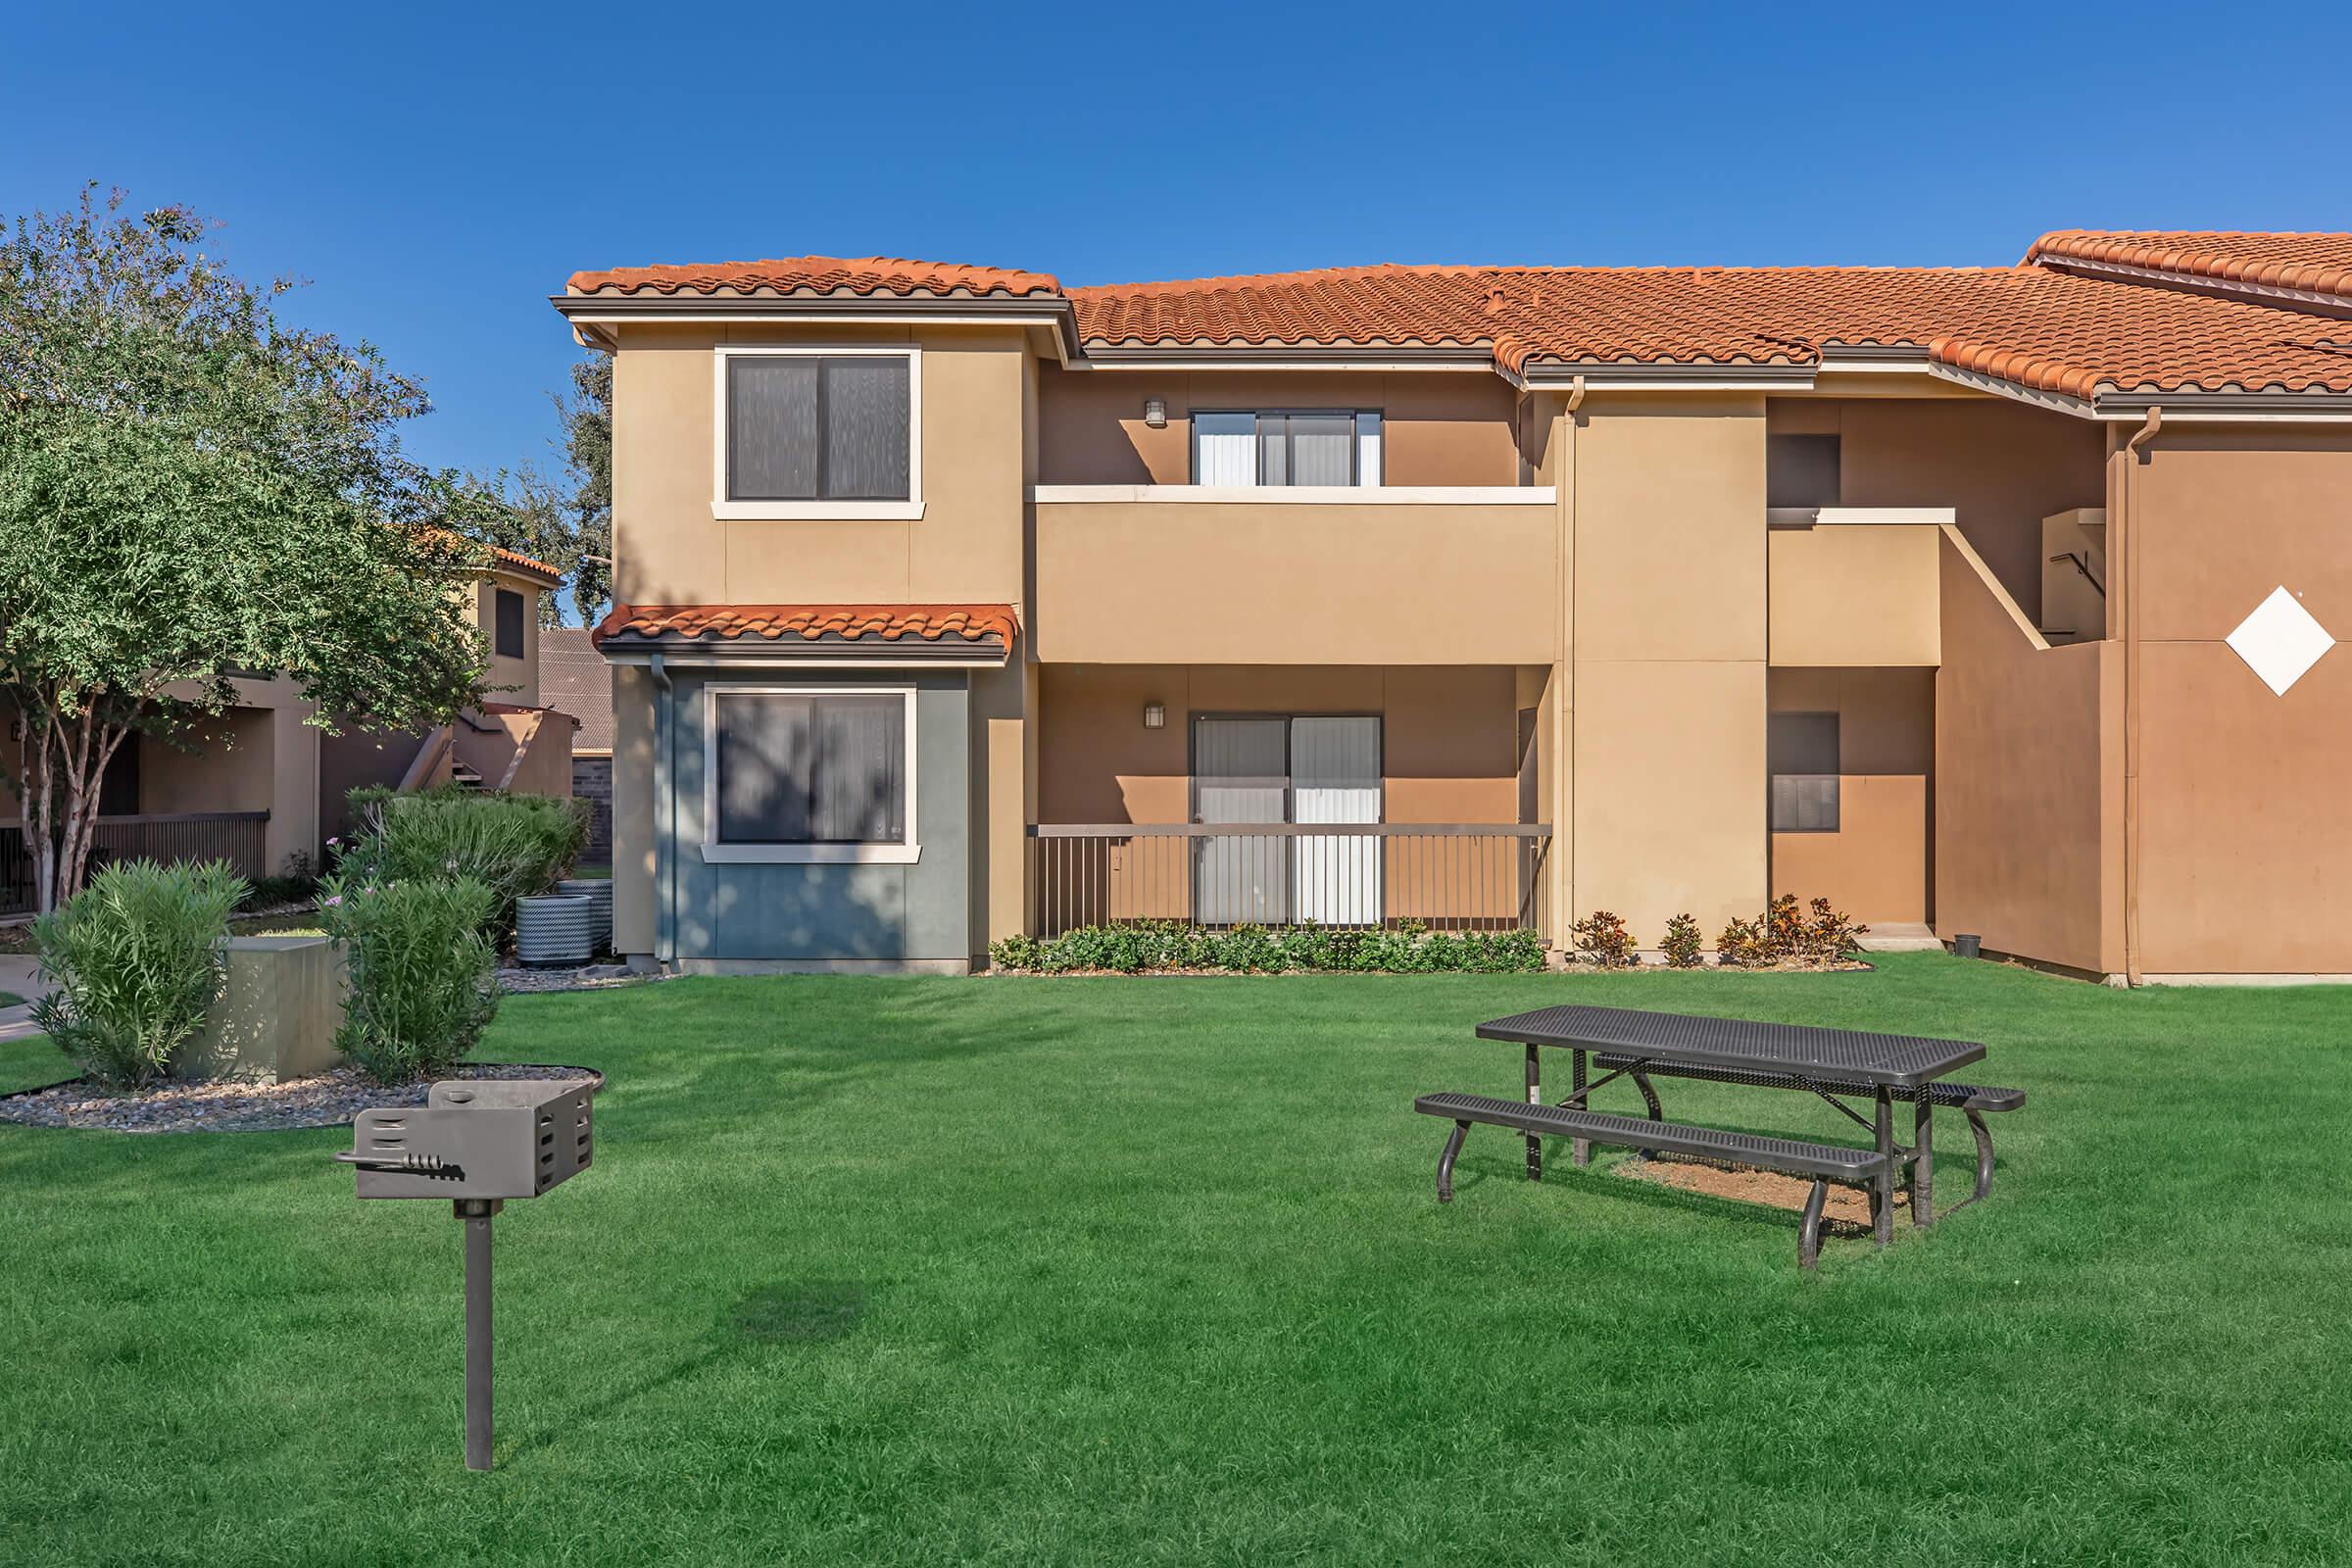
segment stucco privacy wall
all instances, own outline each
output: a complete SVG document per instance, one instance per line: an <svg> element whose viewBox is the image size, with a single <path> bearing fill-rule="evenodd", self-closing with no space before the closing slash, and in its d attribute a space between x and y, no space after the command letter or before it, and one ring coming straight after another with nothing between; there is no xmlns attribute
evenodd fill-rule
<svg viewBox="0 0 2352 1568"><path fill-rule="evenodd" d="M151 813L267 810L270 814L264 833L264 870L274 875L294 855L317 856L320 842L318 799L320 730L305 722L314 710L290 676L236 679L239 705L197 728L186 750L155 736L139 736L139 811Z"/></svg>
<svg viewBox="0 0 2352 1568"><path fill-rule="evenodd" d="M1936 925L1938 935L1979 934L1985 948L2098 974L2122 969L2122 663L2113 642L2048 647L1957 531L1943 530L1941 569L1944 657L1936 690Z"/></svg>
<svg viewBox="0 0 2352 1568"><path fill-rule="evenodd" d="M676 956L685 964L837 962L960 966L972 956L969 839L970 759L966 682L963 673L905 672L859 677L679 671L675 675L675 735L670 758L677 821L666 852L674 858ZM706 750L710 691L729 683L841 687L914 686L917 692L913 770L919 858L911 864L714 863L704 860Z"/></svg>
<svg viewBox="0 0 2352 1568"><path fill-rule="evenodd" d="M1834 712L1839 719L1840 822L1837 832L1772 834L1772 893L1807 899L1825 896L1853 918L1874 923L1920 922L1930 919L1930 798L1935 747L1934 692L1936 675L1933 668L1773 668L1769 677L1770 710L1775 712ZM1939 529L1905 530L1938 546Z"/></svg>
<svg viewBox="0 0 2352 1568"><path fill-rule="evenodd" d="M2071 508L2102 506L2104 499L2104 434L2095 422L1996 398L1774 398L1771 404L1772 432L1837 434L1840 439L1840 504L1848 508L1950 507L1960 529L2037 626L2040 606L2040 518Z"/></svg>
<svg viewBox="0 0 2352 1568"><path fill-rule="evenodd" d="M614 364L613 522L615 598L637 604L1023 603L1025 345L1018 329L854 326L789 331L759 327L647 327L631 326ZM714 520L714 348L732 346L911 343L921 347L921 518L913 520Z"/></svg>
<svg viewBox="0 0 2352 1568"><path fill-rule="evenodd" d="M1127 369L1079 373L1049 369L1041 371L1039 484L1192 484L1191 412L1275 409L1370 410L1383 413L1384 484L1395 486L1512 485L1519 482L1519 456L1513 434L1514 393L1506 383L1485 370L1380 373L1296 372L1192 372ZM1154 397L1166 403L1166 426L1154 430L1146 423L1144 402Z"/></svg>
<svg viewBox="0 0 2352 1568"><path fill-rule="evenodd" d="M1569 446L1574 469L1572 617L1573 912L1607 908L1625 917L1640 942L1654 943L1673 914L1690 911L1708 929L1761 906L1766 891L1766 645L1765 409L1762 397L1690 395L1678 398L1594 396L1582 409Z"/></svg>
<svg viewBox="0 0 2352 1568"><path fill-rule="evenodd" d="M2333 647L2282 695L2274 695L2223 641L2274 590L2282 586L2334 637L2352 633L2352 433L2289 430L2236 431L2178 427L2157 435L2126 482L2139 665L2137 966L2142 972L2352 972L2352 819L2345 811L2347 776L2352 776L2352 654Z"/></svg>

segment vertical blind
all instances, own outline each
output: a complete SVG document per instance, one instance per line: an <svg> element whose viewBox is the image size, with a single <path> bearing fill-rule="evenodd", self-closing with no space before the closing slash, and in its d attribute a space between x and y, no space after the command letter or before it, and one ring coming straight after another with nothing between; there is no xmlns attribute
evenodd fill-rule
<svg viewBox="0 0 2352 1568"><path fill-rule="evenodd" d="M1204 486L1376 486L1382 483L1382 416L1374 411L1197 412L1193 416L1196 483Z"/></svg>
<svg viewBox="0 0 2352 1568"><path fill-rule="evenodd" d="M909 495L910 362L901 355L825 356L741 355L727 360L729 500L906 499Z"/></svg>
<svg viewBox="0 0 2352 1568"><path fill-rule="evenodd" d="M717 837L718 843L790 844L904 843L906 839L906 700L902 694L820 693L723 693L714 695Z"/></svg>

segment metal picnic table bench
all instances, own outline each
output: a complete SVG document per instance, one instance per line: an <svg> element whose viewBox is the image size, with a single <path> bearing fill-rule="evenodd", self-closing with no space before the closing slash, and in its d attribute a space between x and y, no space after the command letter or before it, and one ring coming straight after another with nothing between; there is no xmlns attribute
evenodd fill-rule
<svg viewBox="0 0 2352 1568"><path fill-rule="evenodd" d="M1438 1167L1438 1200L1451 1200L1453 1165L1471 1124L1496 1125L1525 1133L1527 1177L1541 1180L1544 1137L1569 1137L1575 1163L1586 1164L1592 1144L1701 1156L1812 1177L1799 1237L1799 1266L1816 1267L1827 1183L1861 1187L1870 1194L1874 1239L1881 1248L1891 1242L1895 1183L1908 1167L1912 1219L1920 1227L1934 1223L1932 1112L1939 1105L1963 1110L1975 1136L1978 1157L1976 1190L1959 1207L1987 1196L1992 1173L1991 1140L1983 1115L2022 1107L2024 1092L1950 1082L1947 1075L1986 1054L1980 1043L1585 1005L1556 1005L1480 1024L1477 1037L1525 1045L1525 1101L1453 1093L1426 1094L1415 1101L1415 1111L1455 1121ZM1874 1135L1869 1150L1665 1122L1652 1079L1683 1078L1813 1093ZM1646 1119L1590 1110L1592 1092L1619 1077L1631 1078L1645 1100ZM1545 1047L1572 1052L1571 1093L1558 1106L1544 1102L1540 1057ZM1894 1141L1892 1105L1899 1101L1914 1104L1914 1142L1906 1149ZM1870 1101L1876 1112L1869 1120L1845 1103L1848 1099Z"/></svg>

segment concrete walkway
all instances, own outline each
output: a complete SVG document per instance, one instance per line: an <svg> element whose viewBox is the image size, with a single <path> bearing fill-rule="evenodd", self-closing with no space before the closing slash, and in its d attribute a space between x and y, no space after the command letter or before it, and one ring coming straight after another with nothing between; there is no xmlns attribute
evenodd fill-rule
<svg viewBox="0 0 2352 1568"><path fill-rule="evenodd" d="M36 960L29 956L0 955L0 990L25 999L24 1004L0 1008L0 1042L34 1037L42 1032L30 1019L30 1003L55 989L39 977Z"/></svg>

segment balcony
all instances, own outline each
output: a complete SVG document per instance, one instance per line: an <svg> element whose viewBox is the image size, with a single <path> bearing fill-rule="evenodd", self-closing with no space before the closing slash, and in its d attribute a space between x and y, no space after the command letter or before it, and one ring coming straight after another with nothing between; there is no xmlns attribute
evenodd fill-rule
<svg viewBox="0 0 2352 1568"><path fill-rule="evenodd" d="M171 863L223 860L249 881L269 874L265 838L270 814L267 809L106 815L99 817L94 832L89 867L93 873L106 864L142 858ZM0 915L29 912L34 904L32 866L21 820L0 821Z"/></svg>
<svg viewBox="0 0 2352 1568"><path fill-rule="evenodd" d="M1769 661L1776 666L1935 666L1941 662L1938 540L1955 515L1951 509L1826 509L1800 512L1771 511L1767 540Z"/></svg>
<svg viewBox="0 0 2352 1568"><path fill-rule="evenodd" d="M1540 664L1554 659L1558 616L1556 495L1549 487L1235 488L1148 486L1035 486L1035 602L1031 631L1039 660L1050 662L1237 664Z"/></svg>

